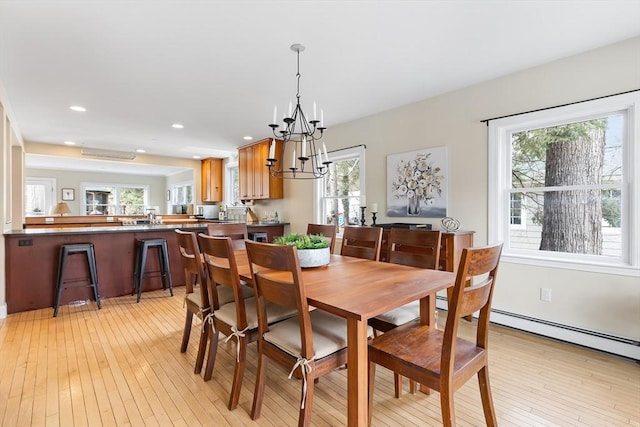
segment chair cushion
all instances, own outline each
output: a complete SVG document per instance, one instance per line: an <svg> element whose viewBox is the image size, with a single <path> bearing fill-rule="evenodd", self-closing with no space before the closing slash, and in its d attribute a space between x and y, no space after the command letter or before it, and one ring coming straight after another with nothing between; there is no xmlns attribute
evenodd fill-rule
<svg viewBox="0 0 640 427"><path fill-rule="evenodd" d="M320 359L347 347L347 324L346 319L342 318L321 310L314 310L309 313L311 319L313 336L313 344L315 352L315 359ZM299 317L297 316L270 326L270 331L264 334L264 340L271 343L295 357L299 357L302 351L301 347ZM368 327L367 329L368 337L372 335L372 328Z"/></svg>
<svg viewBox="0 0 640 427"><path fill-rule="evenodd" d="M268 319L268 323L277 322L296 315L298 310L288 308L277 304L267 303L266 307ZM220 309L215 311L215 317L225 323L229 325L237 328L236 321L236 303L232 302L221 306ZM257 310L255 298L251 297L244 300L247 319L247 327L250 329L256 329L258 326Z"/></svg>
<svg viewBox="0 0 640 427"><path fill-rule="evenodd" d="M186 294L185 299L185 303L197 306L201 311L202 309L202 299L199 290L196 292ZM197 317L201 317L201 312L199 312Z"/></svg>
<svg viewBox="0 0 640 427"><path fill-rule="evenodd" d="M414 301L412 302L397 308L384 313L374 318L397 326L402 325L420 317L420 310L419 301Z"/></svg>
<svg viewBox="0 0 640 427"><path fill-rule="evenodd" d="M217 286L218 298L218 302L221 307L229 303L234 301L234 296L233 291L230 287L226 286ZM248 286L241 286L242 291L244 298L248 298L254 295L253 289Z"/></svg>

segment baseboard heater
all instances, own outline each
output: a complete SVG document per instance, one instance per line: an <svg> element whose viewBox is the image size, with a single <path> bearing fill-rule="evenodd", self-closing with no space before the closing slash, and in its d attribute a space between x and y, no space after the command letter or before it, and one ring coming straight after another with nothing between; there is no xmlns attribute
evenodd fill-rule
<svg viewBox="0 0 640 427"><path fill-rule="evenodd" d="M551 338L591 348L640 361L640 341L570 326L500 310L492 309L490 321L493 323ZM436 302L437 309L447 310L447 301L445 296L438 296Z"/></svg>

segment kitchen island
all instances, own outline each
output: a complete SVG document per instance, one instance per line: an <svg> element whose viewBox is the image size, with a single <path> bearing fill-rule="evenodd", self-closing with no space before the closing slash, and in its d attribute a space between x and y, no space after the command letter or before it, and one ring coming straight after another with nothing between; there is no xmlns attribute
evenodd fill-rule
<svg viewBox="0 0 640 427"><path fill-rule="evenodd" d="M173 286L183 286L185 280L181 264L180 255L174 230L179 229L206 233L206 222L196 222L191 224L171 225L167 224L85 227L49 228L33 228L5 232L6 297L8 313L13 313L49 307L53 305L60 244L93 243L96 257L99 289L102 299L131 294L132 288L136 240L143 239L161 238L167 241ZM76 301L92 300L89 287L66 289L62 296L61 306ZM87 273L86 262L83 257L70 257L67 267L67 277L86 277ZM272 233L278 233L283 229L284 223L269 225L248 225L249 232L262 231L269 228ZM161 289L162 285L160 277L145 278L143 291ZM152 252L147 260L146 271L158 270L157 258Z"/></svg>

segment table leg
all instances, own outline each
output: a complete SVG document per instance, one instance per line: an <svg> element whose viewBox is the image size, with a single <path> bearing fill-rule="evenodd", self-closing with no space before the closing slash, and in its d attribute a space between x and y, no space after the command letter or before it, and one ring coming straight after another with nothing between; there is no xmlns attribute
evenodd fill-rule
<svg viewBox="0 0 640 427"><path fill-rule="evenodd" d="M348 337L347 375L348 385L348 426L368 426L368 359L367 322L350 318L347 319Z"/></svg>

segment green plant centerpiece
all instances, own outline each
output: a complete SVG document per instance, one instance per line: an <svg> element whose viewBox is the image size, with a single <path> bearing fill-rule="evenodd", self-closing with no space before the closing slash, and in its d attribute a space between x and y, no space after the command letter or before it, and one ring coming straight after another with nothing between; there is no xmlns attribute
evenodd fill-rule
<svg viewBox="0 0 640 427"><path fill-rule="evenodd" d="M308 268L328 265L330 260L330 256L329 239L321 235L310 235L294 233L290 233L283 236L279 236L274 239L274 244L296 246L299 260L301 268Z"/></svg>

